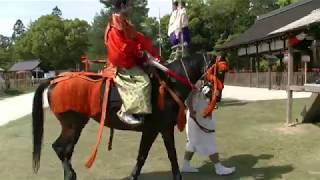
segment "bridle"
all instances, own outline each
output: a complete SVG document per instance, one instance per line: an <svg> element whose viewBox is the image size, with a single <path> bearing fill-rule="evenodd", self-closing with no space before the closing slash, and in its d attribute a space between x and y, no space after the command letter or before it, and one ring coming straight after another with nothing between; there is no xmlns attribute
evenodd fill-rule
<svg viewBox="0 0 320 180"><path fill-rule="evenodd" d="M204 53L202 53L203 59L201 60L205 63L205 67L204 65L202 75L200 78L201 79L203 79L206 74L206 70L209 68L210 64L211 63L208 63L207 59ZM193 87L196 87L195 84L192 83L189 76L188 72L184 63L183 64L182 58L179 58L181 64L183 68L185 74L189 83L193 85ZM201 88L203 88L202 86Z"/></svg>

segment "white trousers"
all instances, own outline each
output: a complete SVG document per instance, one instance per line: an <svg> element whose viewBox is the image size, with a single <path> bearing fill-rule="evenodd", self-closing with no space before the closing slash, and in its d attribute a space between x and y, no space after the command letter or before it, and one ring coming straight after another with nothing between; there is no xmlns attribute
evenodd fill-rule
<svg viewBox="0 0 320 180"><path fill-rule="evenodd" d="M215 139L215 133L209 133L203 132L190 116L190 113L188 109L186 116L187 114L187 126L186 130L187 136L186 151L198 153L201 155L205 156L209 156L213 154L217 153ZM213 114L212 117L206 118L201 118L202 117L201 116L197 116L197 118L199 117L198 122L203 126L209 129L214 129L214 121L215 119ZM198 114L201 112L197 111L197 115Z"/></svg>

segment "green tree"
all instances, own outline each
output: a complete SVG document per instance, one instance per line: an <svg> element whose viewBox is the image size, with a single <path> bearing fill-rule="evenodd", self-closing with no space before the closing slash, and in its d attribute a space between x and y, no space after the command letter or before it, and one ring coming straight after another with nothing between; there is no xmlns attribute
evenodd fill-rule
<svg viewBox="0 0 320 180"><path fill-rule="evenodd" d="M74 20L63 20L59 17L54 15L47 15L41 17L34 22L33 22L23 38L16 42L16 50L19 55L21 59L37 58L41 59L41 62L45 69L51 69L74 68L79 61L81 55L83 55L87 47L88 39L87 41L88 36L87 31L88 33L89 26L87 22L76 19Z"/></svg>
<svg viewBox="0 0 320 180"><path fill-rule="evenodd" d="M80 57L86 53L88 49L88 35L90 27L90 26L86 21L77 19L73 19L75 20L65 20L64 23L64 28L65 40L67 51L69 53L66 53L64 58L63 59L65 66L70 67L80 63Z"/></svg>
<svg viewBox="0 0 320 180"><path fill-rule="evenodd" d="M62 15L62 11L57 7L59 6L55 6L52 10L52 13L51 14L55 16L61 17Z"/></svg>
<svg viewBox="0 0 320 180"><path fill-rule="evenodd" d="M111 11L107 10L101 10L99 14L97 14L94 18L94 20L89 32L89 44L88 55L90 59L101 59L106 57L107 50L106 49L104 42L104 35L105 31L109 18L111 15Z"/></svg>
<svg viewBox="0 0 320 180"><path fill-rule="evenodd" d="M10 47L11 43L10 38L0 34L0 48L7 49Z"/></svg>
<svg viewBox="0 0 320 180"><path fill-rule="evenodd" d="M8 67L11 63L11 42L10 38L2 35L0 35L0 67L3 68L8 68Z"/></svg>
<svg viewBox="0 0 320 180"><path fill-rule="evenodd" d="M166 59L168 59L171 52L171 46L169 40L169 38L167 34L168 30L168 26L170 17L170 15L166 15L162 17L160 21L161 33L161 43L162 57Z"/></svg>
<svg viewBox="0 0 320 180"><path fill-rule="evenodd" d="M157 44L159 39L159 23L157 19L157 18L152 17L148 17L146 18L145 18L144 22L140 23L143 29L144 34L148 37L153 41L153 44Z"/></svg>
<svg viewBox="0 0 320 180"><path fill-rule="evenodd" d="M277 4L277 0L250 0L250 10L253 16L259 16L265 14L278 8L279 8L279 5Z"/></svg>
<svg viewBox="0 0 320 180"><path fill-rule="evenodd" d="M13 30L14 31L12 35L13 42L14 41L18 40L24 33L25 33L26 29L23 23L19 18L14 25Z"/></svg>
<svg viewBox="0 0 320 180"><path fill-rule="evenodd" d="M221 44L232 35L240 33L247 29L255 21L255 17L250 10L250 6L251 4L250 0L209 0L205 1L193 0L188 0L188 8L187 6L189 21L189 26L191 30L191 34L192 38L190 47L192 51L212 51L217 42Z"/></svg>
<svg viewBox="0 0 320 180"><path fill-rule="evenodd" d="M277 4L281 7L283 7L291 4L294 3L298 2L300 0L277 0Z"/></svg>

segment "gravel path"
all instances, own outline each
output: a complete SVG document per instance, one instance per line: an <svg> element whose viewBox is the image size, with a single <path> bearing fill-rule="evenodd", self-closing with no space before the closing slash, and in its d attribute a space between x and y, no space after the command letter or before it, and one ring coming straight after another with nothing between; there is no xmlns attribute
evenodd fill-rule
<svg viewBox="0 0 320 180"><path fill-rule="evenodd" d="M25 94L13 97L7 98L0 100L0 126L5 124L11 121L18 119L31 113L32 111L32 105L34 93L28 93L26 94ZM45 100L44 106L48 108L48 104L46 98L44 98Z"/></svg>

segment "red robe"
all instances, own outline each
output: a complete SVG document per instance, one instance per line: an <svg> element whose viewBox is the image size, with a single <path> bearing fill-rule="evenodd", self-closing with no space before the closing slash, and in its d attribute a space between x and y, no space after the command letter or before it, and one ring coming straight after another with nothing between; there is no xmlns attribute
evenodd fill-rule
<svg viewBox="0 0 320 180"><path fill-rule="evenodd" d="M117 67L129 69L138 64L137 60L142 57L142 51L146 51L156 58L161 59L157 49L153 47L152 42L140 32L136 32L132 24L122 16L118 14L113 14L108 25L106 30L104 40L105 38L105 44L108 50L108 61Z"/></svg>

